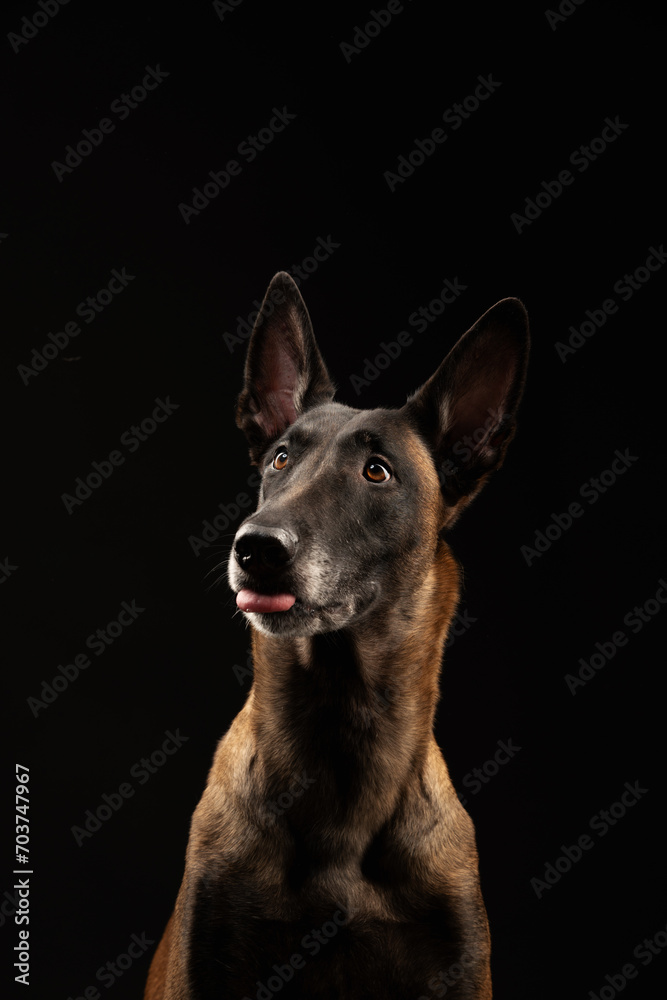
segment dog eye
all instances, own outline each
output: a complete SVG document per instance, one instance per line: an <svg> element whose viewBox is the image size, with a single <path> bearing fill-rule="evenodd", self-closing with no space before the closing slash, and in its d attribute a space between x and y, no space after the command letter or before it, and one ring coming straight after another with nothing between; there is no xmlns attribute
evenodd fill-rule
<svg viewBox="0 0 667 1000"><path fill-rule="evenodd" d="M371 482L376 483L380 483L388 481L391 477L391 473L385 465L375 460L371 460L365 465L363 472L364 477Z"/></svg>
<svg viewBox="0 0 667 1000"><path fill-rule="evenodd" d="M274 457L272 465L274 469L280 471L286 466L288 459L288 455L285 449L280 449Z"/></svg>

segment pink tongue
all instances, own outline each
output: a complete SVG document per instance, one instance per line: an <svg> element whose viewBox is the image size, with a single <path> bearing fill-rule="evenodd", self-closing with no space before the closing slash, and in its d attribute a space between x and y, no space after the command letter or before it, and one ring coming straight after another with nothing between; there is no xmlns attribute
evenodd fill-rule
<svg viewBox="0 0 667 1000"><path fill-rule="evenodd" d="M254 612L265 613L285 611L292 607L296 599L293 595L285 594L266 595L258 593L244 587L236 596L236 602L238 607L245 612Z"/></svg>

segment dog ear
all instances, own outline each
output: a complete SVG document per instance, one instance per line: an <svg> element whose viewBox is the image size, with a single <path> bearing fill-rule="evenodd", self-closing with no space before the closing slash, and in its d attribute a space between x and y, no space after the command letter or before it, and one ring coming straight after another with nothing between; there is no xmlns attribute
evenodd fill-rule
<svg viewBox="0 0 667 1000"><path fill-rule="evenodd" d="M236 424L243 430L249 443L252 464L257 464L270 443L281 435L305 409L332 400L335 391L315 340L309 315L296 284L286 272L279 272L273 278L266 293L250 339L244 373L244 386L237 403Z"/></svg>
<svg viewBox="0 0 667 1000"><path fill-rule="evenodd" d="M431 446L441 478L443 495L448 506L455 509L454 518L470 502L496 468L500 467L516 427L515 415L523 391L529 348L529 330L526 310L517 298L506 298L494 305L458 341L433 375L407 402L405 408Z"/></svg>

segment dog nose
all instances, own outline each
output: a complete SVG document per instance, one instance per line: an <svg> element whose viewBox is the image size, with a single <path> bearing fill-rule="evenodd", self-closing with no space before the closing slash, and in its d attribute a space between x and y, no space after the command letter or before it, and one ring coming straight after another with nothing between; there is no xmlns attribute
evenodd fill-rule
<svg viewBox="0 0 667 1000"><path fill-rule="evenodd" d="M237 562L245 570L279 570L288 565L295 555L297 543L297 538L292 532L286 529L251 524L239 530L234 543L234 554Z"/></svg>

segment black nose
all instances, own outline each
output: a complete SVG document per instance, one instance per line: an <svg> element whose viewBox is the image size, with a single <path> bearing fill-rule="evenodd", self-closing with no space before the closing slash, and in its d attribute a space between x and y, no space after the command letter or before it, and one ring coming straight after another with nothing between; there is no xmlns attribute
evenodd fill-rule
<svg viewBox="0 0 667 1000"><path fill-rule="evenodd" d="M295 555L297 543L297 538L293 533L285 529L264 527L256 524L250 524L241 528L234 541L234 555L239 565L246 571L279 570L288 565Z"/></svg>

